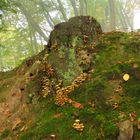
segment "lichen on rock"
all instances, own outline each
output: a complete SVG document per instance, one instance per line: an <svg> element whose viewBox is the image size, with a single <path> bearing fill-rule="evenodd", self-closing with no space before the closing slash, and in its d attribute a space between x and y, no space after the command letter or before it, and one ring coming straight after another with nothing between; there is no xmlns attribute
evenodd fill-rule
<svg viewBox="0 0 140 140"><path fill-rule="evenodd" d="M57 73L62 80L64 80L64 85L68 85L75 78L81 73L89 70L92 66L91 60L92 58L93 48L88 45L95 41L99 36L102 32L101 26L100 25L93 17L87 16L77 16L79 17L74 17L70 19L66 22L61 23L55 26L53 31L51 33L49 42L47 46L50 51L48 59L49 63L51 63L55 68L57 72Z"/></svg>

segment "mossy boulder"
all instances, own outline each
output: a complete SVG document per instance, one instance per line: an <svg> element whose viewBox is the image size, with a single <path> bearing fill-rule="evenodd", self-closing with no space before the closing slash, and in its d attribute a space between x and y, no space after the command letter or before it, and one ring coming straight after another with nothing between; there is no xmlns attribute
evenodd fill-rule
<svg viewBox="0 0 140 140"><path fill-rule="evenodd" d="M48 59L49 63L51 63L56 70L59 76L63 81L64 79L64 83L68 84L76 77L81 73L84 71L88 71L92 68L92 64L91 62L93 51L93 47L92 47L88 45L96 41L102 32L101 26L100 25L93 17L87 16L77 16L79 17L74 17L70 19L66 22L61 23L55 26L54 29L51 33L49 42L47 46L49 51L50 51Z"/></svg>
<svg viewBox="0 0 140 140"><path fill-rule="evenodd" d="M97 35L102 33L102 30L100 25L93 17L87 16L78 16L70 19L66 22L65 22L58 24L55 26L53 31L51 32L49 41L48 46L51 48L58 45L58 46L62 44L66 46L67 47L71 47L73 46L72 42L74 41L75 37L77 37L77 39L81 40L85 41L84 40L88 42L94 39ZM86 42L81 42L84 43Z"/></svg>
<svg viewBox="0 0 140 140"><path fill-rule="evenodd" d="M118 32L102 33L98 23L92 20L95 26L91 36L89 33L91 26L88 29L87 19L93 19L86 16L87 17L74 17L67 22L59 25L61 28L55 27L51 34L49 43L46 49L39 54L28 59L18 68L8 73L0 73L0 84L1 106L3 110L7 110L8 106L14 108L9 110L13 113L7 118L5 115L1 114L2 121L0 121L0 126L7 129L0 134L0 138L4 138L26 140L29 138L38 140L43 139L49 139L51 134L55 134L57 139L76 139L83 140L87 139L91 140L96 139L108 140L115 139L121 134L121 129L119 134L119 124L126 125L122 122L127 120L131 113L136 114L134 118L134 133L133 138L137 140L139 137L139 131L135 123L139 117L140 113L140 97L140 80L139 75L140 71L140 51L139 47L140 41L140 36L136 33L126 33ZM9 133L10 128L9 122L14 122L12 118L21 118L24 122L28 129L23 132L19 129L11 132L15 133ZM72 128L73 121L78 118L84 123L85 127L83 132L79 133ZM56 97L65 97L62 99L73 99L71 100L63 100L67 102L62 106L56 105ZM131 78L127 81L123 81L123 75L127 73ZM79 75L83 73L90 77L85 77L83 82ZM73 84L73 79L80 82L79 86ZM85 27L83 35L78 25ZM72 29L69 37L69 36L66 26ZM76 102L83 107L72 106ZM9 105L4 107L2 104L8 101ZM129 125L126 130L131 129L132 131L132 125ZM127 136L132 137L132 132ZM70 91L66 92L69 86ZM74 89L70 90L70 89L74 85ZM60 92L62 96L57 96ZM116 108L113 106L117 104ZM126 124L130 124L128 121ZM13 107L15 106L20 108Z"/></svg>

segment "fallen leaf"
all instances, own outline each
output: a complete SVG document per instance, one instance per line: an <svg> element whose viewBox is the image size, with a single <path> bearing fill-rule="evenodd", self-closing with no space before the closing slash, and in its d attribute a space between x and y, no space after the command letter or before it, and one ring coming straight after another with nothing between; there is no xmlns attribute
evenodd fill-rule
<svg viewBox="0 0 140 140"><path fill-rule="evenodd" d="M81 109L79 108L83 108L83 105L77 102L73 102L72 105L73 107Z"/></svg>
<svg viewBox="0 0 140 140"><path fill-rule="evenodd" d="M132 112L131 111L131 116L134 117L136 117L136 113Z"/></svg>
<svg viewBox="0 0 140 140"><path fill-rule="evenodd" d="M140 118L138 118L138 122L137 127L139 131L140 129Z"/></svg>
<svg viewBox="0 0 140 140"><path fill-rule="evenodd" d="M23 123L22 122L20 118L16 118L16 119L12 128L12 130L15 130L19 124Z"/></svg>
<svg viewBox="0 0 140 140"><path fill-rule="evenodd" d="M23 126L20 130L20 132L22 132L26 130L27 130L27 126Z"/></svg>
<svg viewBox="0 0 140 140"><path fill-rule="evenodd" d="M123 81L128 81L130 77L129 74L124 74L123 79L125 80Z"/></svg>
<svg viewBox="0 0 140 140"><path fill-rule="evenodd" d="M60 118L61 117L61 113L58 113L54 115L54 118Z"/></svg>

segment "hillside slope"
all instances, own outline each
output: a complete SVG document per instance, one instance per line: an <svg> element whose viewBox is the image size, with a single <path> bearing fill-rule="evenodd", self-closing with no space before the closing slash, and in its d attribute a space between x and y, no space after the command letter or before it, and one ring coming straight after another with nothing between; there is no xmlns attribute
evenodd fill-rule
<svg viewBox="0 0 140 140"><path fill-rule="evenodd" d="M89 17L79 17L71 19L69 23L63 23L55 27L55 30L51 33L50 41L45 50L36 56L28 59L18 68L10 72L4 73L0 73L0 115L2 116L0 119L0 125L1 139L14 140L49 140L53 139L60 140L113 140L126 140L131 139L138 140L140 137L140 132L138 128L138 123L140 112L139 108L140 106L140 54L140 35L136 33L126 33L118 32L102 33L100 26L97 21ZM85 127L76 128L74 124L75 120L81 123ZM71 27L73 32L69 33L67 29ZM125 126L122 131L122 125Z"/></svg>

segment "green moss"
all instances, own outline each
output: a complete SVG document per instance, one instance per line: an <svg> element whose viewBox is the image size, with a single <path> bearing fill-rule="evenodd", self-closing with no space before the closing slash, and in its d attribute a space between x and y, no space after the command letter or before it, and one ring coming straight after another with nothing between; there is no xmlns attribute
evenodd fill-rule
<svg viewBox="0 0 140 140"><path fill-rule="evenodd" d="M92 80L83 83L80 87L75 89L69 96L69 97L78 102L82 104L85 108L79 109L75 108L68 104L63 107L59 107L54 104L53 96L50 101L46 100L40 101L40 105L45 106L44 108L36 109L36 118L35 122L27 132L21 134L20 139L25 140L29 138L31 139L40 140L50 138L50 134L56 134L57 138L61 140L65 139L78 140L91 140L95 139L108 140L115 139L118 135L119 128L115 125L121 120L120 116L120 112L125 112L123 113L127 116L123 118L128 120L128 114L133 111L139 116L140 112L139 108L140 108L139 100L140 98L140 80L136 76L133 67L132 67L134 63L137 63L139 68L140 58L139 53L135 52L133 46L137 48L140 41L135 39L129 39L130 35L125 33L114 33L110 34L104 35L96 42L94 56L92 61L94 65L94 72L92 75ZM59 50L55 52L51 52L49 56L49 62L54 66L57 73L64 82L64 85L69 85L73 79L81 73L82 69L78 64L75 54L75 49L78 43L78 37L74 37L72 41L72 45L75 48L66 48L65 45L61 45ZM120 93L114 93L114 91L122 80L121 86L123 87L123 96L119 96L121 99L116 100L119 104L119 108L115 110L112 109L112 105L105 102L109 100L109 98ZM80 133L76 131L72 128L73 121L78 118L83 122L85 126L84 131ZM32 87L37 86L33 81L26 86L30 94L33 92ZM124 73L130 73L130 78L127 82L123 81L122 77ZM93 101L97 107L94 108L88 104L89 101ZM53 116L61 112L61 116L57 118ZM139 132L134 128L135 132L134 139ZM64 38L64 42L68 40ZM56 59L54 61L54 55ZM62 60L63 57L66 60Z"/></svg>
<svg viewBox="0 0 140 140"><path fill-rule="evenodd" d="M63 35L61 38L61 40L60 40L63 45L67 45L68 41L69 43L69 38L67 36Z"/></svg>
<svg viewBox="0 0 140 140"><path fill-rule="evenodd" d="M62 45L59 50L58 53L60 58L64 58L65 60L65 48L67 48L63 45Z"/></svg>
<svg viewBox="0 0 140 140"><path fill-rule="evenodd" d="M104 131L106 139L108 138L113 139L117 137L119 133L119 131L117 127L113 122L109 121L107 122L106 120L106 123L104 125Z"/></svg>
<svg viewBox="0 0 140 140"><path fill-rule="evenodd" d="M0 134L0 138L3 139L7 138L10 134L10 130L6 129Z"/></svg>
<svg viewBox="0 0 140 140"><path fill-rule="evenodd" d="M77 46L79 39L78 41L78 36L74 37L72 37L72 46L75 47Z"/></svg>
<svg viewBox="0 0 140 140"><path fill-rule="evenodd" d="M139 95L140 91L140 81L133 79L132 79L130 80L126 82L125 82L123 86L124 86L124 88L126 95L128 95L132 97L137 98L138 101L140 98L140 93Z"/></svg>

